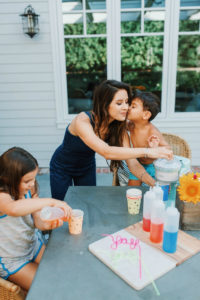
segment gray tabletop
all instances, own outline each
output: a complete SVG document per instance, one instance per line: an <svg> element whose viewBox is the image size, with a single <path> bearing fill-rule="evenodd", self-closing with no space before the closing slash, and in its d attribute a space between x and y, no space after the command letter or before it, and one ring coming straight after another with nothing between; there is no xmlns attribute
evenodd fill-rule
<svg viewBox="0 0 200 300"><path fill-rule="evenodd" d="M118 300L157 299L168 300L189 299L193 300L200 299L200 253L194 256L155 281L160 293L160 297L157 296L152 284L139 291L135 290L113 272L92 254L88 251L88 245L102 238L101 234L111 234L141 220L142 218L141 209L139 215L133 216L128 213L125 192L128 187L71 187L68 191L67 195L65 199L72 208L78 208L84 210L84 216L83 231L81 235L73 236L68 233L68 227L67 223L52 232L48 245L38 269L36 276L26 299L29 300L65 300L69 299L76 300ZM200 238L199 232L190 232L191 234Z"/></svg>

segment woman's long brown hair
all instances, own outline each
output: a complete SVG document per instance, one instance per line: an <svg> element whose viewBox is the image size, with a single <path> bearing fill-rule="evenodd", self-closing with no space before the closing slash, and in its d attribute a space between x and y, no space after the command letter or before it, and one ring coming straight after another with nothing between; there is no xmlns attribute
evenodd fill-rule
<svg viewBox="0 0 200 300"><path fill-rule="evenodd" d="M30 153L23 149L18 147L15 147L11 148L5 152L0 156L0 191L3 192L10 194L13 199L15 200L19 199L19 187L21 179L24 175L35 170L38 166L38 162L37 161ZM36 182L35 187L36 191L34 192L37 192L37 184Z"/></svg>
<svg viewBox="0 0 200 300"><path fill-rule="evenodd" d="M126 128L126 121L120 121L114 120L113 122L109 123L110 116L108 110L110 104L115 96L116 92L123 89L127 91L129 104L131 103L132 97L131 93L131 89L129 85L115 80L105 80L101 84L97 86L94 92L93 103L93 109L95 125L95 131L98 136L111 146L116 146L123 147L123 140ZM110 166L111 171L113 171L114 167L117 167L121 165L121 160L112 160ZM100 131L103 128L107 128L107 130L104 137L102 137Z"/></svg>

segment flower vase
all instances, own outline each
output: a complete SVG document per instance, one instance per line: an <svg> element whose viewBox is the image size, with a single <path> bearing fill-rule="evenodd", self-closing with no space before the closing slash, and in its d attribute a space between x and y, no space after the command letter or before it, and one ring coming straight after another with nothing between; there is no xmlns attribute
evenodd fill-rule
<svg viewBox="0 0 200 300"><path fill-rule="evenodd" d="M176 199L176 205L180 213L180 228L184 230L200 230L200 202L199 202L195 204L191 202L182 201L179 199L179 195L177 192Z"/></svg>

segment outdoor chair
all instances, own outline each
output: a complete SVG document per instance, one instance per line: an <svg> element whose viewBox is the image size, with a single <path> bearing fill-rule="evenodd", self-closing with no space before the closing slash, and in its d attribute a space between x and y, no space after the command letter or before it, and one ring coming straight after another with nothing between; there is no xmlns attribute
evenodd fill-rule
<svg viewBox="0 0 200 300"><path fill-rule="evenodd" d="M26 294L22 289L21 287L9 281L2 278L0 278L0 300L24 300L25 298L25 294Z"/></svg>
<svg viewBox="0 0 200 300"><path fill-rule="evenodd" d="M168 133L162 133L163 136L168 143L171 147L173 151L174 155L177 155L185 157L191 159L191 151L190 147L186 141L182 138L176 135ZM119 186L119 180L117 172L118 171L116 167L113 172L113 178L112 185L115 186Z"/></svg>

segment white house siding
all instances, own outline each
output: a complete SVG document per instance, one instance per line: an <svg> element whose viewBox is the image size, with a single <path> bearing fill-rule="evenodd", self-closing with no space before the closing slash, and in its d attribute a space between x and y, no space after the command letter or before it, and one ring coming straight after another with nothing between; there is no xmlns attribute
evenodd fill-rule
<svg viewBox="0 0 200 300"><path fill-rule="evenodd" d="M64 129L57 129L56 122L55 94L54 83L51 39L49 21L49 4L47 0L35 0L31 1L27 0L20 1L14 0L1 0L0 3L0 154L12 146L20 146L31 152L38 160L40 167L48 167L52 153L62 140L64 133ZM39 14L40 34L35 36L33 39L23 34L21 18L19 14L23 13L25 8L30 3L35 10L35 12Z"/></svg>
<svg viewBox="0 0 200 300"><path fill-rule="evenodd" d="M49 5L48 0L25 0L21 1L17 0L1 0L0 3L0 154L12 146L19 146L28 150L38 159L40 167L47 168L52 154L54 150L61 142L64 134L64 129L57 128L55 91L52 46L53 41L51 39L49 19ZM199 140L200 122L184 121L178 122L166 119L154 122L159 127L162 132L170 132L181 136L187 140L191 147L192 151L192 165L200 165L200 145ZM40 16L39 20L40 24L40 34L31 39L23 34L20 14L23 13L24 9L30 3ZM105 159L97 155L97 166L107 166Z"/></svg>
<svg viewBox="0 0 200 300"><path fill-rule="evenodd" d="M160 122L155 120L154 123L159 129L161 132L170 133L178 135L184 139L186 140L190 147L192 152L192 160L191 164L194 166L200 166L200 119L197 123L197 121L194 122L186 120L187 121L171 121L169 120L164 122L160 121Z"/></svg>

